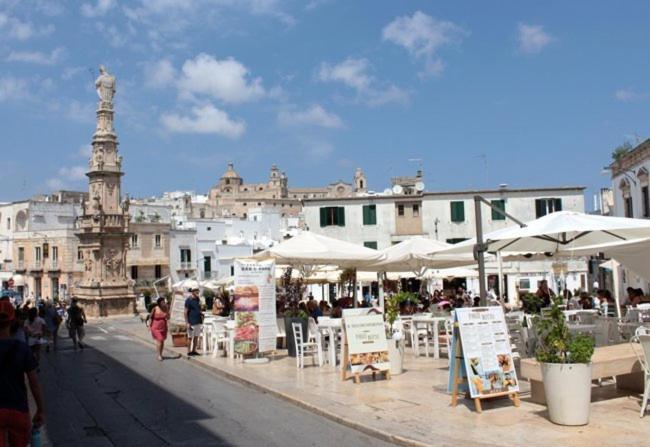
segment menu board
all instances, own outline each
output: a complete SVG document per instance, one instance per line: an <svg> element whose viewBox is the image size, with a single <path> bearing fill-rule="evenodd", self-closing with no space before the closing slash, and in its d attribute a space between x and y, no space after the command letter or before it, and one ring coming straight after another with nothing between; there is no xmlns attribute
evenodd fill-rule
<svg viewBox="0 0 650 447"><path fill-rule="evenodd" d="M488 396L494 394L518 392L519 388L513 360L509 336L502 308L497 306L495 307L471 308L459 308L455 311L460 333L465 369L470 392L472 398Z"/></svg>
<svg viewBox="0 0 650 447"><path fill-rule="evenodd" d="M234 348L235 352L244 355L250 355L276 350L277 331L275 288L275 262L271 260L264 261L246 260L235 260L234 265L235 276L234 285L234 299L235 325Z"/></svg>
<svg viewBox="0 0 650 447"><path fill-rule="evenodd" d="M185 303L186 297L184 292L180 290L175 290L173 295L171 307L170 312L170 323L178 325L186 325L185 316Z"/></svg>
<svg viewBox="0 0 650 447"><path fill-rule="evenodd" d="M348 347L349 362L352 373L361 373L367 369L376 370L386 370L390 369L390 363L383 316L382 314L359 315L350 316L345 314L343 317Z"/></svg>

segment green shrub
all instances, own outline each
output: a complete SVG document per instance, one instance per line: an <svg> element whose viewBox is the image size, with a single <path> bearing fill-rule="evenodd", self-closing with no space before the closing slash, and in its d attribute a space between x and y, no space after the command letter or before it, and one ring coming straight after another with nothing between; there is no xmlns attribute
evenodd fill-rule
<svg viewBox="0 0 650 447"><path fill-rule="evenodd" d="M594 341L591 337L580 334L573 335L569 330L563 313L559 306L561 303L561 298L557 297L553 299L550 313L545 317L536 317L534 324L535 331L538 337L538 347L536 353L536 357L539 362L548 363L590 363L594 350Z"/></svg>

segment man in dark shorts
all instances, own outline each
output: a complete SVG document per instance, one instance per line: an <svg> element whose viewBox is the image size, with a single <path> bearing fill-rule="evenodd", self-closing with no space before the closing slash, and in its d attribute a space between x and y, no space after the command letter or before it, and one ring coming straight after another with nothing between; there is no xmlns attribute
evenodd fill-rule
<svg viewBox="0 0 650 447"><path fill-rule="evenodd" d="M185 319L187 327L188 343L188 356L195 356L200 354L196 350L199 336L201 335L203 318L200 305L199 292L198 288L191 289L191 296L185 300Z"/></svg>
<svg viewBox="0 0 650 447"><path fill-rule="evenodd" d="M30 440L31 427L25 378L27 376L29 386L37 406L37 410L32 420L34 426L42 426L44 419L44 411L41 391L36 372L37 364L27 344L23 342L12 338L10 334L10 326L15 317L15 311L13 305L7 300L0 300L0 366L0 427L0 445L5 445L5 438L9 441L9 446L27 446Z"/></svg>

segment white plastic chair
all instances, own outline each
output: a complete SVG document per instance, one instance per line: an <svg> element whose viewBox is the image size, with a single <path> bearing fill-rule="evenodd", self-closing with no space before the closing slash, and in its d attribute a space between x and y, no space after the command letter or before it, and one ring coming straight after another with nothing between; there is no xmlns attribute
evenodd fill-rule
<svg viewBox="0 0 650 447"><path fill-rule="evenodd" d="M451 362L451 349L453 329L453 325L452 320L446 319L443 323L444 333L443 340L442 349L446 354L450 364Z"/></svg>
<svg viewBox="0 0 650 447"><path fill-rule="evenodd" d="M639 343L642 348L642 357L635 348L634 351L644 371L644 391L640 413L640 417L644 417L650 395L650 329L643 327L639 327L630 341L632 343Z"/></svg>
<svg viewBox="0 0 650 447"><path fill-rule="evenodd" d="M219 346L223 346L224 352L228 353L229 345L228 347L229 338L226 329L226 325L225 321L213 321L211 325L211 337L210 341L212 348L212 356L213 358L217 357Z"/></svg>
<svg viewBox="0 0 650 447"><path fill-rule="evenodd" d="M304 359L305 355L316 355L318 360L318 365L322 367L323 361L322 346L315 341L304 341L303 337L302 326L300 323L294 322L292 325L296 350L296 360L298 368L304 368Z"/></svg>
<svg viewBox="0 0 650 447"><path fill-rule="evenodd" d="M429 330L428 332L429 325L427 322L413 321L411 331L411 338L412 344L416 358L420 356L420 340L423 340L424 344L425 352L426 357L429 357Z"/></svg>

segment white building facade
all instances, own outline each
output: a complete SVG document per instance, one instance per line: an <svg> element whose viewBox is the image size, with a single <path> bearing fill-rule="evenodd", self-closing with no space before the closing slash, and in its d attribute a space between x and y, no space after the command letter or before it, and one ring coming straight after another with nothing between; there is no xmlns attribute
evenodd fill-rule
<svg viewBox="0 0 650 447"><path fill-rule="evenodd" d="M519 189L502 188L494 190L437 192L429 192L411 195L373 195L336 199L310 199L303 202L304 221L308 229L317 233L377 249L383 249L415 235L421 235L448 243L457 243L475 236L475 219L474 196L479 195L521 221L530 221L554 211L566 210L584 212L584 187L558 187L553 188ZM535 291L539 280L546 279L557 288L587 289L586 264L583 260L575 260L564 266L555 266L555 271L562 270L555 278L551 261L529 261L506 264L508 295L514 300L519 292ZM482 209L483 232L487 233L515 224L483 204ZM566 284L557 282L567 271Z"/></svg>

